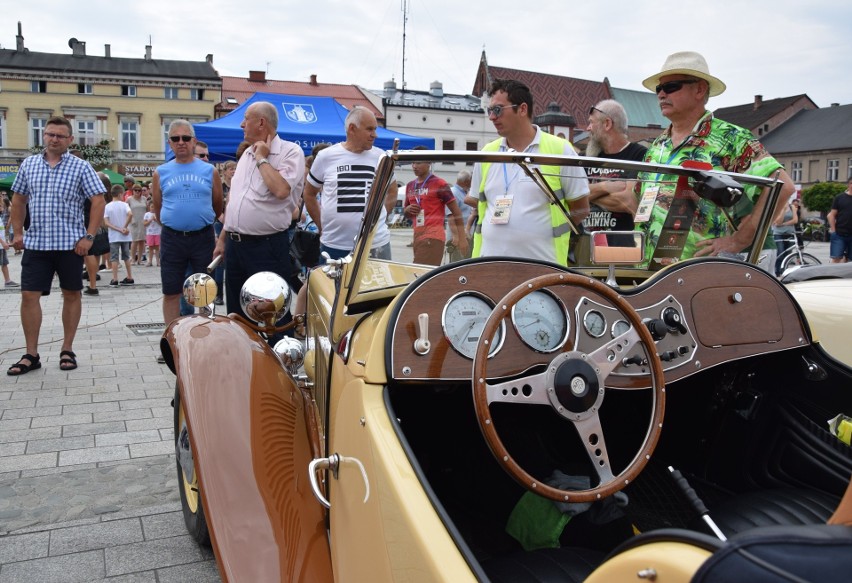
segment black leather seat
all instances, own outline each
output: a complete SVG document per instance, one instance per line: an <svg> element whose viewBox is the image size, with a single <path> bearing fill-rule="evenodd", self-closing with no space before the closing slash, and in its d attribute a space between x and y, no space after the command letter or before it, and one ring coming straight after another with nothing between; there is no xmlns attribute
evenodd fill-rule
<svg viewBox="0 0 852 583"><path fill-rule="evenodd" d="M840 498L820 491L794 488L778 488L756 491L737 495L710 510L710 516L724 534L728 537L757 527L774 526L824 525L838 506ZM700 520L695 520L690 526L698 530L707 531Z"/></svg>

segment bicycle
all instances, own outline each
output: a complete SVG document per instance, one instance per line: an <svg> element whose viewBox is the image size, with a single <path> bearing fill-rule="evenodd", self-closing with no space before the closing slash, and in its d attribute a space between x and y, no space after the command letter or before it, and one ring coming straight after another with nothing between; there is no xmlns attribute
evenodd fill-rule
<svg viewBox="0 0 852 583"><path fill-rule="evenodd" d="M782 238L787 242L792 242L793 244L777 257L781 268L781 273L784 273L788 268L806 265L817 265L822 263L820 259L808 253L803 252L804 245L800 245L796 236L794 235Z"/></svg>

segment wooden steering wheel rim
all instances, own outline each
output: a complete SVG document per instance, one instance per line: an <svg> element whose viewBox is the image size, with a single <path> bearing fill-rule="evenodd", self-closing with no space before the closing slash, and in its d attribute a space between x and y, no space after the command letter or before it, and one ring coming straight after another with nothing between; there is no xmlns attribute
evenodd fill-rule
<svg viewBox="0 0 852 583"><path fill-rule="evenodd" d="M555 501L590 502L612 495L633 481L647 464L660 436L665 407L665 390L662 364L649 331L631 305L608 286L592 278L570 273L556 273L533 278L514 288L499 301L487 320L481 335L473 361L472 388L477 421L488 445L498 462L509 475L528 490ZM530 475L512 458L499 436L492 419L488 403L486 386L488 353L491 348L490 342L502 320L510 315L512 307L528 294L540 289L557 285L575 285L600 295L622 313L637 332L648 358L654 401L648 432L639 451L625 469L608 481L586 490L561 490L548 485Z"/></svg>

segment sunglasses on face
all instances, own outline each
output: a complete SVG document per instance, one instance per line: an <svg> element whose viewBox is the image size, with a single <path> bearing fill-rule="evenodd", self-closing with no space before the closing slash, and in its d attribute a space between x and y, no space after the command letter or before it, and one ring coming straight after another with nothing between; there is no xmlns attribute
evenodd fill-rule
<svg viewBox="0 0 852 583"><path fill-rule="evenodd" d="M169 139L171 142L176 143L181 141L186 142L190 142L193 138L192 136L186 135L182 135L180 136L170 136Z"/></svg>
<svg viewBox="0 0 852 583"><path fill-rule="evenodd" d="M207 153L200 153L196 155L196 156L200 158L209 158L209 154Z"/></svg>
<svg viewBox="0 0 852 583"><path fill-rule="evenodd" d="M655 91L658 95L662 91L669 94L679 91L686 84L690 84L697 83L699 80L675 80L660 84L655 87Z"/></svg>
<svg viewBox="0 0 852 583"><path fill-rule="evenodd" d="M486 108L486 114L489 116L493 115L495 118L499 118L502 114L505 108L516 108L520 106L517 103L512 105L497 105Z"/></svg>

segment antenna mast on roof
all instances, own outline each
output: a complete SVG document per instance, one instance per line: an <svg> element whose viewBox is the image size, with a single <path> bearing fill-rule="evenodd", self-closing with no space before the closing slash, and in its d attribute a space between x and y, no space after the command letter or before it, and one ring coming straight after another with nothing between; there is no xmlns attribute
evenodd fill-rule
<svg viewBox="0 0 852 583"><path fill-rule="evenodd" d="M403 92L406 87L405 75L406 49L406 27L408 11L408 0L402 0L403 22L402 52L402 81L401 85Z"/></svg>

